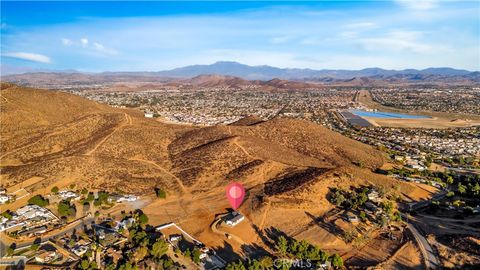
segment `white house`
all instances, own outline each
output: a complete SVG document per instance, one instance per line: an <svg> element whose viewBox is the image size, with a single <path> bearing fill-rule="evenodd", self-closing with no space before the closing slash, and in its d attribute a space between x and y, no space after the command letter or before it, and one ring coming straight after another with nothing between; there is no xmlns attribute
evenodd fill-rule
<svg viewBox="0 0 480 270"><path fill-rule="evenodd" d="M375 202L379 202L380 198L379 200L379 193L376 191L372 189L368 191L367 196L369 200Z"/></svg>
<svg viewBox="0 0 480 270"><path fill-rule="evenodd" d="M58 191L58 195L63 199L73 199L71 200L79 199L79 195L72 191L67 190L63 190L59 192Z"/></svg>
<svg viewBox="0 0 480 270"><path fill-rule="evenodd" d="M4 204L8 202L10 198L8 195L4 194L0 194L0 204Z"/></svg>
<svg viewBox="0 0 480 270"><path fill-rule="evenodd" d="M244 216L241 214L237 212L233 212L227 216L225 220L226 225L232 227L236 226L238 224L244 220Z"/></svg>

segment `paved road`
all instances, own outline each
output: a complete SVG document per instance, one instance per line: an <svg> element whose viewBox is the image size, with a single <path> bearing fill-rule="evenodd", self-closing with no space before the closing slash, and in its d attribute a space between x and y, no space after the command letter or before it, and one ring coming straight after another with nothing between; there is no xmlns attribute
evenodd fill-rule
<svg viewBox="0 0 480 270"><path fill-rule="evenodd" d="M431 199L427 200L420 201L414 202L408 204L403 207L403 210L410 211L416 211L420 209L424 208L430 205L430 203L434 200L438 201L443 199L446 196L447 192L448 191L443 190L433 195Z"/></svg>
<svg viewBox="0 0 480 270"><path fill-rule="evenodd" d="M409 219L408 214L402 214L402 218L407 221L407 227L412 233L419 247L421 252L424 259L424 263L427 269L437 269L441 268L440 262L435 252L424 236L420 233L413 223L408 223ZM434 195L431 200L422 201L409 204L407 209L411 211L413 210L417 210L424 207L428 206L432 200L439 200L446 196L447 191L441 191Z"/></svg>
<svg viewBox="0 0 480 270"><path fill-rule="evenodd" d="M436 269L441 268L440 262L435 252L424 236L419 232L413 223L408 223L409 219L408 214L402 214L402 218L407 221L407 227L412 233L419 247L421 252L424 259L424 263L427 269ZM425 200L427 201L422 201L414 203L408 205L409 210L417 210L424 207L428 206L430 204L431 200ZM433 200L437 200L442 199L445 195L447 191L442 191L432 196L432 200Z"/></svg>
<svg viewBox="0 0 480 270"><path fill-rule="evenodd" d="M436 254L431 246L422 234L417 230L413 224L407 222L407 226L414 236L422 254L426 268L427 269L436 269L440 268L440 263L436 255Z"/></svg>

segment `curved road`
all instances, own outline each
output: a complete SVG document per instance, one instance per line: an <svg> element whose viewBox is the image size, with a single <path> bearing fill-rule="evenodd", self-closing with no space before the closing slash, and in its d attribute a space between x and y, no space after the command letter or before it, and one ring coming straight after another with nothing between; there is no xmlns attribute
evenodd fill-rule
<svg viewBox="0 0 480 270"><path fill-rule="evenodd" d="M431 246L422 234L417 230L413 224L409 223L407 223L407 227L412 233L417 242L423 257L424 257L424 262L427 270L428 269L435 269L439 268L440 264L438 259L432 247Z"/></svg>
<svg viewBox="0 0 480 270"><path fill-rule="evenodd" d="M222 221L221 217L212 223L211 228L214 233L219 234L225 236L230 236L231 238L232 239L238 242L239 244L244 245L247 243L245 242L239 237L230 233L225 232L220 230L218 230L217 226L220 221Z"/></svg>

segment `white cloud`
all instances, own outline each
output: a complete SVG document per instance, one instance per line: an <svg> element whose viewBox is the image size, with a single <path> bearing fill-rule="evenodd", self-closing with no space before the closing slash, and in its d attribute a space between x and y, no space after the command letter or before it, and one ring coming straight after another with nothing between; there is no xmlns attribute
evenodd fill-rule
<svg viewBox="0 0 480 270"><path fill-rule="evenodd" d="M97 42L94 42L93 45L96 50L103 53L107 54L114 55L118 54L118 51L110 48L106 48L104 45Z"/></svg>
<svg viewBox="0 0 480 270"><path fill-rule="evenodd" d="M64 46L71 46L73 43L70 39L64 38L62 38L61 41Z"/></svg>
<svg viewBox="0 0 480 270"><path fill-rule="evenodd" d="M31 61L35 62L46 63L51 63L51 59L47 56L40 54L24 52L13 52L9 53L5 53L1 55L4 56L14 58Z"/></svg>
<svg viewBox="0 0 480 270"><path fill-rule="evenodd" d="M279 36L277 37L273 37L270 41L271 43L276 44L280 44L285 43L291 40L293 38L290 36Z"/></svg>
<svg viewBox="0 0 480 270"><path fill-rule="evenodd" d="M336 44L341 43L353 45L364 50L362 53L367 52L374 52L378 54L387 54L393 52L412 53L416 55L420 54L431 55L435 53L440 53L449 51L450 46L446 44L436 44L433 42L427 42L429 32L406 30L393 30L383 33L368 32L358 31L345 31L338 33L335 37L323 40L323 42L331 42L331 44ZM312 42L311 42L303 44L316 44ZM320 45L320 40L316 42Z"/></svg>
<svg viewBox="0 0 480 270"><path fill-rule="evenodd" d="M343 39L350 39L358 37L358 32L352 31L343 31L338 34L339 37Z"/></svg>
<svg viewBox="0 0 480 270"><path fill-rule="evenodd" d="M395 0L397 3L409 9L418 10L427 10L435 8L438 6L438 0Z"/></svg>
<svg viewBox="0 0 480 270"><path fill-rule="evenodd" d="M86 38L81 38L80 41L83 47L87 47L89 42L90 41Z"/></svg>
<svg viewBox="0 0 480 270"><path fill-rule="evenodd" d="M357 29L362 30L371 29L377 27L376 23L370 22L361 22L357 23L353 23L347 24L343 27L347 28L352 29Z"/></svg>
<svg viewBox="0 0 480 270"><path fill-rule="evenodd" d="M422 32L414 31L393 31L384 36L378 37L357 39L359 40L356 41L363 45L365 49L374 51L375 50L398 51L410 51L416 53L428 53L433 51L434 47L428 44L419 41L420 37L424 34ZM437 45L435 49L442 48Z"/></svg>
<svg viewBox="0 0 480 270"><path fill-rule="evenodd" d="M360 40L365 49L373 51L378 50L404 51L405 50L411 51L417 53L425 53L431 50L432 48L430 45L412 42L412 41L401 40L393 38L368 38Z"/></svg>

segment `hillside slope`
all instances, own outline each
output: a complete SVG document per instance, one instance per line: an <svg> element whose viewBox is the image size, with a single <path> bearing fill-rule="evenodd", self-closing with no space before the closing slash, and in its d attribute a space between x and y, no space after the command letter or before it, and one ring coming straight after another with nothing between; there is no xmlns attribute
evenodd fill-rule
<svg viewBox="0 0 480 270"><path fill-rule="evenodd" d="M238 124L200 128L168 124L145 118L138 111L117 109L62 92L25 88L3 83L1 94L1 160L3 184L8 186L36 176L44 178L43 185L48 185L66 178L75 179L91 186L99 188L129 190L131 183L145 188L132 190L139 193L150 192L154 186L168 186L174 192L201 191L203 186L213 187L224 185L232 175L249 175L242 170L250 171L259 168L276 167L268 169L272 175L281 175L287 172L316 168L325 171L354 168L353 163L361 163L368 169L379 167L384 161L381 153L368 146L342 136L319 125L305 121L289 119L279 119L247 125ZM150 168L142 173L129 169L139 164ZM102 162L97 166L83 170L84 165L94 162ZM272 179L258 179L255 184L263 184Z"/></svg>
<svg viewBox="0 0 480 270"><path fill-rule="evenodd" d="M317 124L293 119L276 119L264 122L251 118L225 126L197 127L168 124L145 118L142 113L134 110L112 108L66 93L18 87L10 84L2 84L1 97L1 151L0 156L1 186L12 190L19 186L31 193L48 193L55 184L61 188L74 182L80 188L139 194L145 204L143 208L153 224L161 224L174 220L210 246L222 245L223 240L208 230L214 216L225 211L229 206L224 194L226 185L231 181L243 182L247 190L245 202L239 210L247 216L252 228L244 236L257 244L264 228L277 228L291 235L302 235L330 249L348 248L342 239L322 229L313 227L311 215L320 216L333 208L326 198L331 188L367 185L382 186L386 191L417 199L429 195L413 185L372 173L372 169L381 166L384 161L382 154L371 147L344 137ZM169 195L165 201L153 197L155 187L165 189ZM243 250L241 245L230 243L235 250ZM356 167L354 163L362 163L363 167Z"/></svg>

